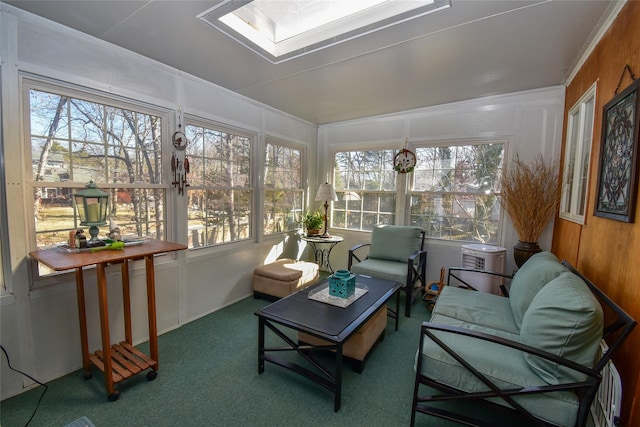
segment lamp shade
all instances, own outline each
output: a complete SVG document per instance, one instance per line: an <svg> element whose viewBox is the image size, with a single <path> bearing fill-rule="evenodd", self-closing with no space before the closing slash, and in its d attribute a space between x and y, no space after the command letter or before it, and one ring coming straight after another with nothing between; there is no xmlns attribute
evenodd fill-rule
<svg viewBox="0 0 640 427"><path fill-rule="evenodd" d="M325 183L320 185L316 194L315 201L337 201L338 199L336 192L332 185L328 183Z"/></svg>

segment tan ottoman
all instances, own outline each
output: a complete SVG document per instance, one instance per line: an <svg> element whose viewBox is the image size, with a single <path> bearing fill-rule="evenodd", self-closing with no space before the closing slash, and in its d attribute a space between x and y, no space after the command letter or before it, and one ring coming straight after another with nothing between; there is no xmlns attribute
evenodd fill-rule
<svg viewBox="0 0 640 427"><path fill-rule="evenodd" d="M353 360L352 369L356 372L362 372L365 360L370 350L376 343L384 338L384 334L387 324L387 307L383 306L343 345L343 356ZM330 343L316 337L307 334L303 332L298 332L298 338L299 342L315 345L330 345Z"/></svg>
<svg viewBox="0 0 640 427"><path fill-rule="evenodd" d="M276 261L272 263L261 266L254 269L253 280L253 285L254 297L256 298L262 295L268 295L280 298L287 296L316 282L319 277L319 268L317 264L309 262L285 258Z"/></svg>

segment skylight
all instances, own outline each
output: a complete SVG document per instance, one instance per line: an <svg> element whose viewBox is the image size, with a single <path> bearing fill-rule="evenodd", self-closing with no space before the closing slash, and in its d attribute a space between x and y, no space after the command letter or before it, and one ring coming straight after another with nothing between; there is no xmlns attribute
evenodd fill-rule
<svg viewBox="0 0 640 427"><path fill-rule="evenodd" d="M255 0L251 1L233 0L226 0L199 15L201 19L272 62L278 63L334 45L450 6L449 0Z"/></svg>

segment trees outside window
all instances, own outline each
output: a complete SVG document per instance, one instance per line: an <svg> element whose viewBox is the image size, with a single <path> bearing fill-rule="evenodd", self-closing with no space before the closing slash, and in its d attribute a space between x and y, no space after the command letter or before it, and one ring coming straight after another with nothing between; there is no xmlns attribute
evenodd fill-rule
<svg viewBox="0 0 640 427"><path fill-rule="evenodd" d="M162 181L162 137L166 114L110 99L77 93L69 89L26 81L25 102L29 107L29 126L32 172L31 186L33 198L36 247L41 247L67 242L69 231L80 227L80 221L74 209L72 195L92 179L102 190L110 192L110 218L117 222L124 235L147 236L159 239L165 239L165 209L166 189Z"/></svg>
<svg viewBox="0 0 640 427"><path fill-rule="evenodd" d="M476 144L416 147L418 163L412 175L412 188L410 196L410 224L422 226L427 232L427 236L434 238L468 242L497 243L501 220L499 201L499 178L502 172L504 160L504 143L498 142Z"/></svg>
<svg viewBox="0 0 640 427"><path fill-rule="evenodd" d="M393 170L393 159L397 150L380 150L342 151L335 153L334 182L340 200L333 203L332 216L332 227L357 230L370 230L377 224L408 224L422 226L431 238L468 242L497 243L501 222L498 186L503 167L505 146L505 141L485 141L471 144L423 145L415 144L417 164L413 172L407 174L411 189L405 194L397 179L398 173ZM401 219L396 218L396 200L407 200L407 214Z"/></svg>
<svg viewBox="0 0 640 427"><path fill-rule="evenodd" d="M302 165L303 153L302 149L290 147L280 142L273 140L267 140L265 147L264 174L264 185L265 189L264 200L264 234L266 235L295 230L300 227L299 221L302 210L304 194L302 172Z"/></svg>
<svg viewBox="0 0 640 427"><path fill-rule="evenodd" d="M190 121L185 128L185 134L189 142L185 152L190 164L189 185L186 192L188 207L188 221L189 247L194 248L211 246L224 243L248 239L254 236L253 225L253 201L254 195L252 165L252 150L253 136L240 132Z"/></svg>
<svg viewBox="0 0 640 427"><path fill-rule="evenodd" d="M334 186L339 199L333 203L330 221L331 227L358 230L372 230L376 224L395 224L396 198L397 191L396 184L397 173L393 169L394 149L380 150L345 151L335 153L334 162Z"/></svg>

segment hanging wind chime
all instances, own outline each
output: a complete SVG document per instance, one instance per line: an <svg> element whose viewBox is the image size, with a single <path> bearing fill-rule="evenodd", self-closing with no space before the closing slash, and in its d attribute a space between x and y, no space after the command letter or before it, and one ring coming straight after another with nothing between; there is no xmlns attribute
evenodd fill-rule
<svg viewBox="0 0 640 427"><path fill-rule="evenodd" d="M415 167L416 163L416 157L415 153L408 149L408 140L409 139L405 138L405 143L403 148L395 155L393 160L394 170L400 173L408 173L413 171Z"/></svg>
<svg viewBox="0 0 640 427"><path fill-rule="evenodd" d="M173 180L172 184L174 188L178 188L178 194L184 195L184 188L189 187L188 176L190 170L189 161L185 154L181 160L179 154L185 150L188 143L186 136L181 130L182 126L182 113L180 109L178 111L178 130L172 135L172 143L176 151L173 152L171 160L171 170L173 174Z"/></svg>

